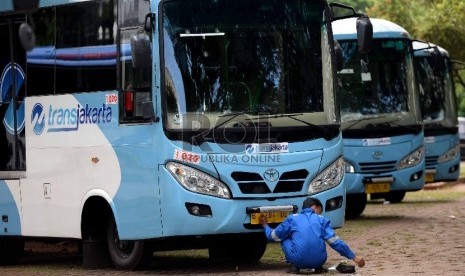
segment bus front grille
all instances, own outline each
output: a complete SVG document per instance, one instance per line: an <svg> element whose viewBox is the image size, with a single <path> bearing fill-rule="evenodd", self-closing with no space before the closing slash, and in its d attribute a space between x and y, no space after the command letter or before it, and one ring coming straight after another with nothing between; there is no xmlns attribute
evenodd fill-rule
<svg viewBox="0 0 465 276"><path fill-rule="evenodd" d="M396 161L389 161L385 162L373 162L359 163L360 171L360 172L365 173L381 173L393 171L396 169Z"/></svg>
<svg viewBox="0 0 465 276"><path fill-rule="evenodd" d="M306 180L309 174L308 170L302 169L282 173L279 179L277 184L272 191L265 180L261 175L257 173L247 172L233 172L231 175L233 179L237 182L239 188L243 194L261 194L280 193L284 193L297 192L301 191Z"/></svg>
<svg viewBox="0 0 465 276"><path fill-rule="evenodd" d="M437 165L438 161L438 156L427 156L426 155L425 160L426 167L430 167L436 165Z"/></svg>

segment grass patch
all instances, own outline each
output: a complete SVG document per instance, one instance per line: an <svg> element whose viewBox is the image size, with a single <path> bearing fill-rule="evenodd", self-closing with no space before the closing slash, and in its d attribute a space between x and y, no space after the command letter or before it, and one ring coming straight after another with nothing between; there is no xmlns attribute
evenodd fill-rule
<svg viewBox="0 0 465 276"><path fill-rule="evenodd" d="M465 191L461 191L453 189L453 187L447 187L443 189L433 190L422 190L414 192L408 192L405 197L404 201L409 202L444 202L457 200L465 196Z"/></svg>

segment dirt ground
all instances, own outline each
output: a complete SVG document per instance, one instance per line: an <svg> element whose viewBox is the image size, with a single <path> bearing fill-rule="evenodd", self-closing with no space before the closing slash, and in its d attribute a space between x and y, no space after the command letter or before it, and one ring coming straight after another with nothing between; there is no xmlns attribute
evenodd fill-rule
<svg viewBox="0 0 465 276"><path fill-rule="evenodd" d="M387 204L381 201L370 202L360 218L347 221L344 227L337 230L338 235L346 241L352 249L365 258L368 264L363 268L357 268L355 275L422 275L465 276L465 196L453 200L429 199L426 192L425 202L404 200L401 204ZM16 266L0 267L0 275L286 275L287 265L280 261L265 261L253 266L236 266L232 264L210 264L206 259L156 259L154 266L142 271L122 272L110 269L100 270L82 270L82 261L77 255L76 244L40 245L40 251L35 243L28 243L26 257ZM331 268L345 259L328 247L329 257L326 266ZM465 192L465 182L447 186L440 189ZM330 269L327 275L338 274ZM314 274L309 271L303 271L303 274Z"/></svg>
<svg viewBox="0 0 465 276"><path fill-rule="evenodd" d="M365 267L357 270L357 275L440 275L444 276L465 275L464 261L465 257L465 197L456 200L444 202L440 200L432 201L425 200L424 204L413 204L408 201L398 204L391 204L387 206L382 202L368 205L360 220L383 222L377 226L358 233L349 238L344 239L354 251L365 257L367 263ZM461 183L447 188L453 191L465 191L465 184ZM330 260L342 260L333 250L330 256ZM343 229L350 227L352 221L348 221Z"/></svg>

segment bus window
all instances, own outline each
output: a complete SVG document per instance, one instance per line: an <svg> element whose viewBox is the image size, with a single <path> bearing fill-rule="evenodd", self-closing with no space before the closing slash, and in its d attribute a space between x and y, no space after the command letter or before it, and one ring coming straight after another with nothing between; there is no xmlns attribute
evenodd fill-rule
<svg viewBox="0 0 465 276"><path fill-rule="evenodd" d="M33 96L54 94L55 66L55 60L54 56L56 27L56 9L52 7L39 10L32 15L32 20L35 24L36 46L33 50L27 53L27 71L28 75L27 82L27 96Z"/></svg>
<svg viewBox="0 0 465 276"><path fill-rule="evenodd" d="M134 49L134 42L147 44L146 48L151 46L150 34L144 30L144 23L145 17L149 12L149 2L140 0L138 1L120 1L119 7L120 13L119 20L121 28L120 31L119 59L120 63L120 75L121 82L120 86L121 90L120 95L120 114L121 122L127 122L131 123L138 122L150 121L142 112L144 103L151 102L151 69L152 59L150 55L143 58L145 60L144 64L149 66L135 66L135 61L133 56L136 49Z"/></svg>
<svg viewBox="0 0 465 276"><path fill-rule="evenodd" d="M115 45L116 35L114 28L116 18L114 4L113 0L108 1L88 2L78 3L71 5L58 6L56 14L56 72L56 93L66 93L99 91L116 89L116 49Z"/></svg>

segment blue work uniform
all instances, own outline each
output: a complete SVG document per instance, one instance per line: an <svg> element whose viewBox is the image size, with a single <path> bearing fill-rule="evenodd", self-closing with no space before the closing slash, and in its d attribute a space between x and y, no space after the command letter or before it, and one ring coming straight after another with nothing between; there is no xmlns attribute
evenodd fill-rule
<svg viewBox="0 0 465 276"><path fill-rule="evenodd" d="M287 261L300 268L320 268L327 260L326 242L341 255L349 259L353 259L355 255L343 240L339 239L332 228L328 219L315 213L311 208L306 208L299 214L290 215L280 224L274 230L267 225L264 230L268 240L280 242Z"/></svg>

